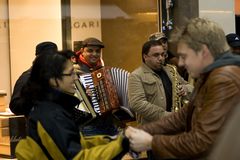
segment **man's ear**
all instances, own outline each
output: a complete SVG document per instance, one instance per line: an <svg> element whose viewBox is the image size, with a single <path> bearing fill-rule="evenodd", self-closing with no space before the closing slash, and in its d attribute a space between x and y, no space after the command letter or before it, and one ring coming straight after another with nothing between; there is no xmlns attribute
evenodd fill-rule
<svg viewBox="0 0 240 160"><path fill-rule="evenodd" d="M214 57L207 46L207 45L204 44L202 48L202 56L204 60L205 63L210 64L214 61Z"/></svg>
<svg viewBox="0 0 240 160"><path fill-rule="evenodd" d="M84 47L83 47L82 48L81 47L79 51L82 55L84 51Z"/></svg>
<svg viewBox="0 0 240 160"><path fill-rule="evenodd" d="M203 44L202 47L202 51L203 57L207 57L211 55L210 51L207 46L208 45Z"/></svg>
<svg viewBox="0 0 240 160"><path fill-rule="evenodd" d="M49 82L52 87L57 87L58 85L56 78L50 78Z"/></svg>
<svg viewBox="0 0 240 160"><path fill-rule="evenodd" d="M144 61L147 59L145 58L149 55L143 54L143 57Z"/></svg>

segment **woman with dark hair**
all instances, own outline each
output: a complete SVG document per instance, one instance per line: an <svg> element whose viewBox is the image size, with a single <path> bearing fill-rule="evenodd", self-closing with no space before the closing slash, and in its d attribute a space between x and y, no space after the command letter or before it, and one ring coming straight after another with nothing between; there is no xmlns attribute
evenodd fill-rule
<svg viewBox="0 0 240 160"><path fill-rule="evenodd" d="M112 159L122 151L122 138L120 135L116 140L110 141L103 138L102 141L98 141L99 146L92 145L88 145L87 140L81 137L78 127L73 117L73 111L75 106L79 104L79 99L74 96L75 90L74 82L77 77L74 70L72 63L67 57L66 54L70 51L62 51L47 55L41 55L36 58L33 64L31 74L29 80L22 90L23 99L27 101L31 100L32 109L29 115L27 125L28 134L27 138L20 141L16 149L16 155L18 159L86 159L99 159L99 157L104 157L104 159Z"/></svg>

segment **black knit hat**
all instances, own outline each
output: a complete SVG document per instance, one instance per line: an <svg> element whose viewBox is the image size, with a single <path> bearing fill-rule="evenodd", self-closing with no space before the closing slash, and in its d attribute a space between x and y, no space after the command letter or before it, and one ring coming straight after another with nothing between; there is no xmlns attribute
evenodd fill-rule
<svg viewBox="0 0 240 160"><path fill-rule="evenodd" d="M238 35L234 33L229 33L231 34L226 35L226 37L228 44L232 47L240 47L240 36L238 36Z"/></svg>
<svg viewBox="0 0 240 160"><path fill-rule="evenodd" d="M44 42L42 42L37 45L36 48L35 54L36 56L42 53L50 51L51 52L59 50L58 49L56 44L52 42L48 41Z"/></svg>

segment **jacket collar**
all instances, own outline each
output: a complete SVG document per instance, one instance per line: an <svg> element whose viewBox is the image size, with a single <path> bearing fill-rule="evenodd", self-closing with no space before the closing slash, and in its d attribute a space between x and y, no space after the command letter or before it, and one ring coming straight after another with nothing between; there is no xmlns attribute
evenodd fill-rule
<svg viewBox="0 0 240 160"><path fill-rule="evenodd" d="M153 70L144 63L142 63L143 72L145 73L149 73L157 75ZM170 68L165 65L162 66L162 70L164 70L167 74L170 78L171 77Z"/></svg>
<svg viewBox="0 0 240 160"><path fill-rule="evenodd" d="M239 55L235 55L228 51L226 52L225 52L221 54L219 55L221 56L216 57L214 62L205 68L202 73L205 74L203 73L207 73L217 68L228 65L235 65L240 66L240 57Z"/></svg>
<svg viewBox="0 0 240 160"><path fill-rule="evenodd" d="M63 106L64 109L69 110L71 111L74 107L80 103L80 100L76 97L73 95L68 94L53 88L51 88L50 90L49 88L49 92L46 95L45 100L50 101L51 101L62 106Z"/></svg>
<svg viewBox="0 0 240 160"><path fill-rule="evenodd" d="M143 72L146 73L150 73L155 74L155 72L149 67L144 63L142 63Z"/></svg>

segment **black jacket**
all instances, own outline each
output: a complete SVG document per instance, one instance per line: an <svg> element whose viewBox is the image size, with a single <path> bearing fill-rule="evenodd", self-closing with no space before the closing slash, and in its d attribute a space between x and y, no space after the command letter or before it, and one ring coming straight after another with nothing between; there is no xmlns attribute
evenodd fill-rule
<svg viewBox="0 0 240 160"><path fill-rule="evenodd" d="M77 159L81 160L96 159L104 159L108 160L113 159L120 159L125 153L129 149L123 150L122 145L128 146L128 140L123 141L123 137L118 135L118 138L112 141L108 138L99 139L99 137L87 139L84 137L80 137L80 133L77 125L74 120L73 115L74 110L75 106L79 104L79 100L75 97L51 88L43 100L39 101L33 106L31 111L29 115L28 124L28 135L41 147L45 154L49 156L50 154L54 152L53 148L45 143L45 147L43 147L42 136L40 139L38 128L40 123L51 138L63 155L67 159ZM43 138L47 138L46 134ZM47 143L52 142L48 140ZM52 154L50 157L55 155Z"/></svg>
<svg viewBox="0 0 240 160"><path fill-rule="evenodd" d="M21 98L21 91L23 87L27 82L30 76L31 70L31 68L26 71L22 73L22 74L18 79L14 87L13 93L11 97L11 101L10 102L9 107L14 114L19 115L23 115L27 116L29 113L31 109L30 101L25 101L25 100Z"/></svg>
<svg viewBox="0 0 240 160"><path fill-rule="evenodd" d="M48 93L42 101L38 101L35 106L33 106L32 110L29 115L28 126L28 132L30 137L31 137L39 144L41 143L36 129L37 124L38 120L43 126L48 133L53 139L65 157L71 158L75 156L81 149L80 140L79 130L73 118L73 108L79 104L79 100L75 97L71 95L66 94L56 90L52 89Z"/></svg>

